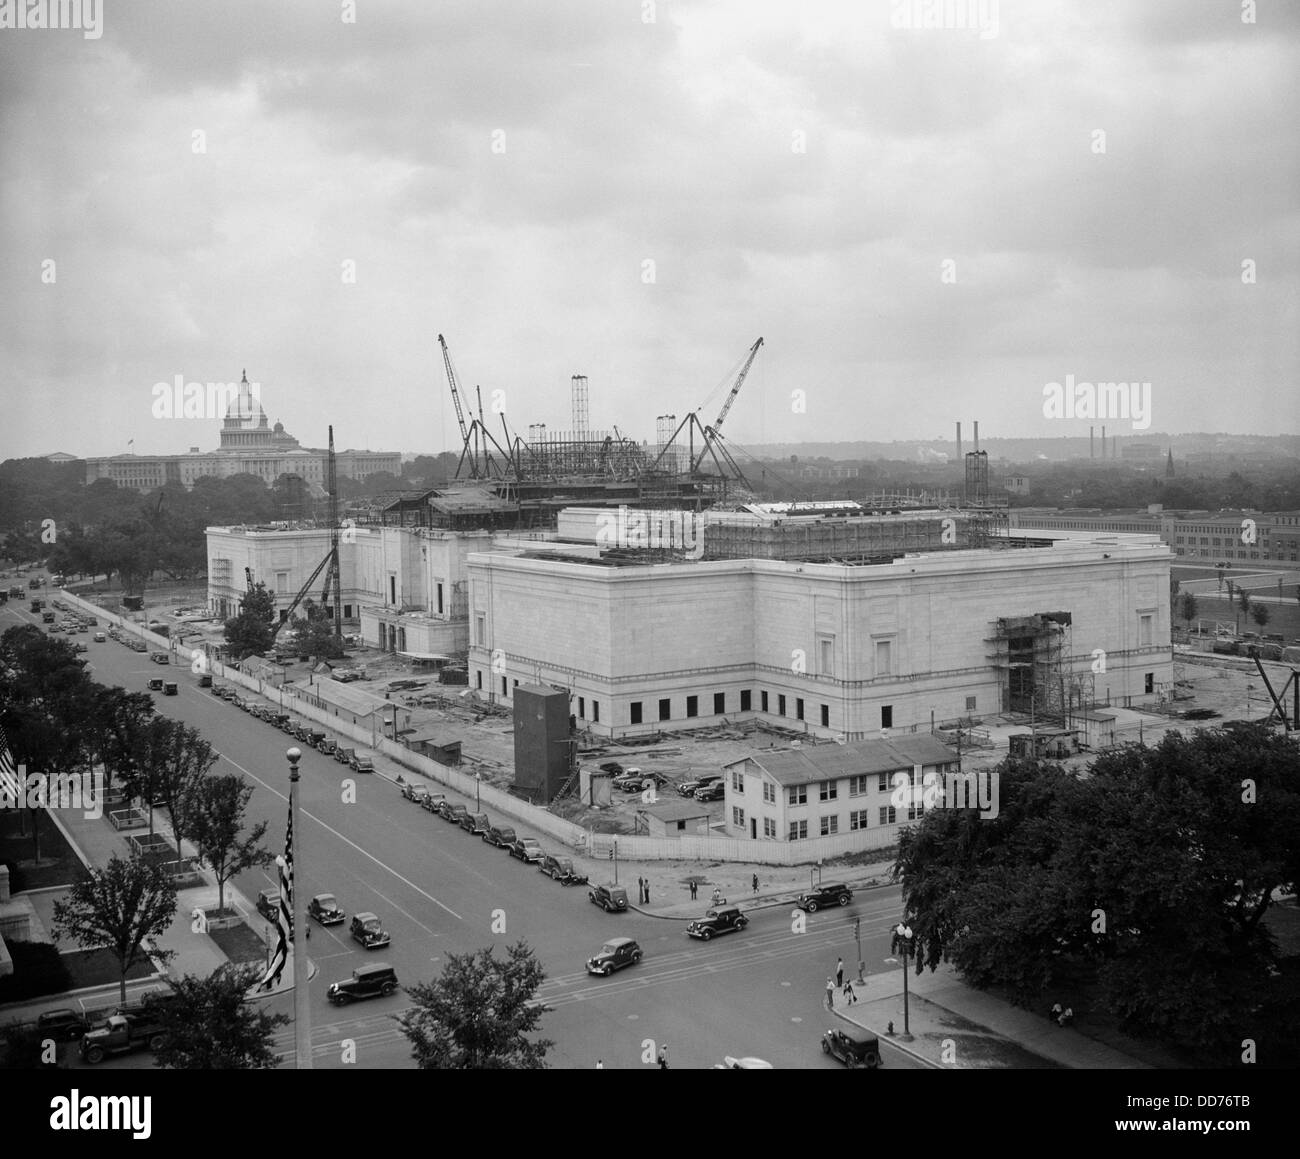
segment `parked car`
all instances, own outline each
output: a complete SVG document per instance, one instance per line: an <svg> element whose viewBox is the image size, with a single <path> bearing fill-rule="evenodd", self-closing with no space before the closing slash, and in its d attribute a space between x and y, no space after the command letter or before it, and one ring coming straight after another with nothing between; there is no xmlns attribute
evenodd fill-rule
<svg viewBox="0 0 1300 1159"><path fill-rule="evenodd" d="M83 642L77 641L73 646L76 653L87 653L89 650L87 645Z"/></svg>
<svg viewBox="0 0 1300 1159"><path fill-rule="evenodd" d="M510 855L529 863L540 862L544 856L544 852L539 842L532 838L517 838L509 844L508 851Z"/></svg>
<svg viewBox="0 0 1300 1159"><path fill-rule="evenodd" d="M609 761L601 763L598 767L602 771L615 774L622 774L624 771L624 767L616 761Z"/></svg>
<svg viewBox="0 0 1300 1159"><path fill-rule="evenodd" d="M259 894L256 903L256 908L259 913L268 920L273 922L277 920L279 909L280 894L278 888L262 890Z"/></svg>
<svg viewBox="0 0 1300 1159"><path fill-rule="evenodd" d="M165 665L170 664L170 657L169 653L161 651L156 651L151 654L150 658L152 662Z"/></svg>
<svg viewBox="0 0 1300 1159"><path fill-rule="evenodd" d="M321 925L326 926L343 923L346 915L332 894L322 893L312 898L308 905L308 916L318 921Z"/></svg>
<svg viewBox="0 0 1300 1159"><path fill-rule="evenodd" d="M355 757L355 749L339 747L335 751L333 755L335 760L340 763L347 764Z"/></svg>
<svg viewBox="0 0 1300 1159"><path fill-rule="evenodd" d="M725 799L725 782L719 780L697 788L694 793L694 798L699 801L707 802Z"/></svg>
<svg viewBox="0 0 1300 1159"><path fill-rule="evenodd" d="M722 780L722 774L705 774L695 779L681 782L677 786L678 794L687 797L693 796L697 789L714 782Z"/></svg>
<svg viewBox="0 0 1300 1159"><path fill-rule="evenodd" d="M837 1059L852 1069L876 1069L883 1065L877 1036L855 1026L846 1025L824 1032L821 1042L823 1052Z"/></svg>
<svg viewBox="0 0 1300 1159"><path fill-rule="evenodd" d="M375 767L372 758L368 755L354 754L350 759L349 764L353 771L359 773L374 773Z"/></svg>
<svg viewBox="0 0 1300 1159"><path fill-rule="evenodd" d="M111 1054L121 1054L140 1049L145 1049L156 1052L165 1042L165 1033L155 1019L149 1016L135 1016L116 1014L111 1016L101 1025L86 1032L81 1039L80 1052L83 1060L90 1064L96 1064Z"/></svg>
<svg viewBox="0 0 1300 1159"><path fill-rule="evenodd" d="M632 775L625 773L614 778L612 782L613 787L625 793L638 793L642 791L646 779L639 773Z"/></svg>
<svg viewBox="0 0 1300 1159"><path fill-rule="evenodd" d="M305 740L308 746L314 748L319 749L320 745L326 738L326 734L323 730L308 728Z"/></svg>
<svg viewBox="0 0 1300 1159"><path fill-rule="evenodd" d="M642 957L642 951L637 942L630 938L621 937L608 940L597 953L587 960L586 967L589 974L608 976L617 970L639 962Z"/></svg>
<svg viewBox="0 0 1300 1159"><path fill-rule="evenodd" d="M745 929L749 920L735 905L709 909L704 917L688 924L686 931L687 935L706 941L717 935Z"/></svg>
<svg viewBox="0 0 1300 1159"><path fill-rule="evenodd" d="M500 825L490 825L482 835L483 840L489 844L501 848L506 848L513 844L516 839L516 835L513 827Z"/></svg>
<svg viewBox="0 0 1300 1159"><path fill-rule="evenodd" d="M210 673L205 673L198 676L198 686L210 688L212 685L212 677Z"/></svg>
<svg viewBox="0 0 1300 1159"><path fill-rule="evenodd" d="M96 631L93 636L94 642L106 642L107 638L105 633L101 631Z"/></svg>
<svg viewBox="0 0 1300 1159"><path fill-rule="evenodd" d="M542 858L539 868L541 873L565 885L586 884L588 880L586 876L578 873L571 858L550 855L546 855Z"/></svg>
<svg viewBox="0 0 1300 1159"><path fill-rule="evenodd" d="M601 884L593 887L589 890L589 900L594 904L601 906L607 913L626 910L628 906L628 900L626 891L622 886Z"/></svg>
<svg viewBox="0 0 1300 1159"><path fill-rule="evenodd" d="M462 829L474 835L484 835L490 827L490 819L486 813L471 813L467 810L458 819L458 823Z"/></svg>
<svg viewBox="0 0 1300 1159"><path fill-rule="evenodd" d="M467 812L467 807L462 804L454 804L449 801L445 800L440 804L438 811L440 816L445 819L454 823L459 823L460 817Z"/></svg>
<svg viewBox="0 0 1300 1159"><path fill-rule="evenodd" d="M317 749L323 754L329 756L333 754L337 747L337 742L332 738L326 737L317 744Z"/></svg>
<svg viewBox="0 0 1300 1159"><path fill-rule="evenodd" d="M385 962L356 968L351 978L331 984L327 992L328 1001L336 1005L343 1005L355 1000L379 996L387 996L395 992L399 984L394 968Z"/></svg>
<svg viewBox="0 0 1300 1159"><path fill-rule="evenodd" d="M775 1069L771 1063L759 1058L750 1056L742 1057L725 1056L722 1063L714 1065L712 1069L744 1070L749 1069Z"/></svg>
<svg viewBox="0 0 1300 1159"><path fill-rule="evenodd" d="M844 883L822 883L813 890L800 896L795 903L797 907L811 913L822 907L836 904L846 907L852 898L852 890Z"/></svg>
<svg viewBox="0 0 1300 1159"><path fill-rule="evenodd" d="M446 799L444 794L427 790L420 802L421 807L426 810L432 812L437 812L441 803Z"/></svg>
<svg viewBox="0 0 1300 1159"><path fill-rule="evenodd" d="M368 949L378 948L389 945L391 940L390 935L383 929L379 918L374 913L364 912L354 916L351 922L350 930L352 938Z"/></svg>
<svg viewBox="0 0 1300 1159"><path fill-rule="evenodd" d="M422 803L423 799L428 793L428 789L424 786L409 782L404 781L400 790L402 798L418 803Z"/></svg>
<svg viewBox="0 0 1300 1159"><path fill-rule="evenodd" d="M57 1041L75 1041L81 1038L90 1028L88 1021L80 1012L70 1008L62 1008L41 1013L37 1018L35 1028L42 1037L51 1038Z"/></svg>

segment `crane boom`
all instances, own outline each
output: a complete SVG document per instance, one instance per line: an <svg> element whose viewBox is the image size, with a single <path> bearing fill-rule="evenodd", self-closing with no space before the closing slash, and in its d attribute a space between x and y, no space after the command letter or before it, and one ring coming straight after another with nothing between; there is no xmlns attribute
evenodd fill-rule
<svg viewBox="0 0 1300 1159"><path fill-rule="evenodd" d="M441 346L449 386L463 443L468 441L469 433L464 416L457 379L449 351L443 335L439 333L438 340Z"/></svg>
<svg viewBox="0 0 1300 1159"><path fill-rule="evenodd" d="M714 433L718 433L741 388L759 349L763 345L764 339L760 336L752 346L745 361L716 421L711 428Z"/></svg>

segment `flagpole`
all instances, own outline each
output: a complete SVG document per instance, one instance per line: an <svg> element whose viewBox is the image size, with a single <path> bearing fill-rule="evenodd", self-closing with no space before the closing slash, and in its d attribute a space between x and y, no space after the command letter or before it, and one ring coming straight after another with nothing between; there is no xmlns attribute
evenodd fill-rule
<svg viewBox="0 0 1300 1159"><path fill-rule="evenodd" d="M298 821L300 773L298 767L302 754L300 749L293 747L285 752L290 764L290 824L295 840L293 855L292 921L295 1043L296 1069L312 1069L310 1012L308 987L309 973L305 947L305 916L300 882L306 879L303 870L303 833Z"/></svg>

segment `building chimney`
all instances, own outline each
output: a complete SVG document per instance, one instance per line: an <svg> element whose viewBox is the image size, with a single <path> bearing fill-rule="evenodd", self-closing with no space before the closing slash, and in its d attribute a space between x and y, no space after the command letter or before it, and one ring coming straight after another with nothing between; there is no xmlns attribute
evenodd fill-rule
<svg viewBox="0 0 1300 1159"><path fill-rule="evenodd" d="M961 463L962 448L961 421L956 422L956 451L957 461Z"/></svg>

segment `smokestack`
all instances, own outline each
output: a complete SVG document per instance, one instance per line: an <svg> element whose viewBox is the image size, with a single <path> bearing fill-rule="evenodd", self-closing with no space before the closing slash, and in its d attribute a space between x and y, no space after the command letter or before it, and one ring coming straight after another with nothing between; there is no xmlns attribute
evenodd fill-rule
<svg viewBox="0 0 1300 1159"><path fill-rule="evenodd" d="M956 424L956 449L957 461L961 463L962 449L962 445L961 424L959 420Z"/></svg>
<svg viewBox="0 0 1300 1159"><path fill-rule="evenodd" d="M974 421L973 426L974 430L973 437L973 450L978 453L979 447L979 425L978 421Z"/></svg>

